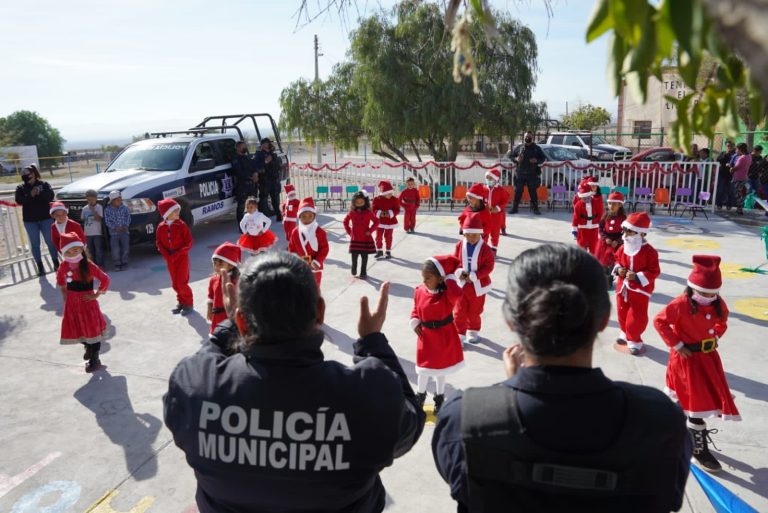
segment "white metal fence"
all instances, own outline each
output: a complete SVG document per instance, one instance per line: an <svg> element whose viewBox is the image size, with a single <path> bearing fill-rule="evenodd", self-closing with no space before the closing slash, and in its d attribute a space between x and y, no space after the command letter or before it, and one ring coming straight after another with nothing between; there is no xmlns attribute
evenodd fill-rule
<svg viewBox="0 0 768 513"><path fill-rule="evenodd" d="M31 257L31 251L23 222L21 208L11 201L0 200L0 263L7 261L23 259ZM45 247L43 242L41 250Z"/></svg>

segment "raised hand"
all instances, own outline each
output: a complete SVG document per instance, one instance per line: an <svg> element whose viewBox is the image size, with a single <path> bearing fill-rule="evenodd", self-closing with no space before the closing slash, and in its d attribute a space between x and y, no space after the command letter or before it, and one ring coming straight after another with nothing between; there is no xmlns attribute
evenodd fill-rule
<svg viewBox="0 0 768 513"><path fill-rule="evenodd" d="M360 315L358 323L358 333L361 338L371 334L380 332L386 317L386 313L388 301L389 282L384 282L381 286L377 305L375 310L372 314L369 307L369 301L367 295L360 298Z"/></svg>

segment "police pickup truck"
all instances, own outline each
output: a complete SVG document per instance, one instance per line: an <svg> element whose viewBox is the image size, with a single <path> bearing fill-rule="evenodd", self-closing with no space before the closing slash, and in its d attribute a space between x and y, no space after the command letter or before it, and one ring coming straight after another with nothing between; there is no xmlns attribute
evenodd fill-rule
<svg viewBox="0 0 768 513"><path fill-rule="evenodd" d="M97 191L99 202L106 206L110 191L119 190L131 214L130 239L132 244L153 240L155 229L160 219L156 203L165 198L174 198L181 206L180 217L191 227L197 222L222 216L234 212L236 206L233 194L234 183L229 174L237 140L245 140L243 130L252 130L249 122L253 123L257 141L267 136L272 139L281 164L281 183L288 181L288 160L283 151L275 122L269 114L244 114L208 117L195 127L184 131L151 133L148 138L129 145L111 161L104 172L75 181L59 190L55 198L68 206L70 218L80 222L80 212L86 204L85 192L91 188Z"/></svg>

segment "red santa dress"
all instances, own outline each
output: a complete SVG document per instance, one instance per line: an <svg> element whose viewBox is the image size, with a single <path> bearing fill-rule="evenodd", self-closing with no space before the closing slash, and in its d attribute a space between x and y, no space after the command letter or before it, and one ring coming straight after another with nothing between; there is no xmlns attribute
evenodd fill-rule
<svg viewBox="0 0 768 513"><path fill-rule="evenodd" d="M400 193L399 200L404 212L404 218L403 225L406 232L414 230L416 225L416 215L417 211L420 206L420 196L417 188L406 188Z"/></svg>
<svg viewBox="0 0 768 513"><path fill-rule="evenodd" d="M502 186L498 185L501 175L500 171L496 169L491 169L486 173L486 177L493 181L494 185L487 186L488 194L486 200L486 204L489 210L490 220L489 233L490 241L490 245L492 249L498 248L501 229L504 224L504 220L506 215L505 209L510 199L509 193ZM498 208L498 212L493 211Z"/></svg>
<svg viewBox="0 0 768 513"><path fill-rule="evenodd" d="M292 233L289 242L288 251L297 255L308 263L313 271L316 283L320 288L324 264L329 252L329 246L326 233L315 221L307 226L299 223Z"/></svg>
<svg viewBox="0 0 768 513"><path fill-rule="evenodd" d="M218 273L214 273L209 279L208 292L208 302L211 306L211 324L210 333L212 333L219 323L227 319L227 314L224 305L224 292L221 277ZM236 268L239 264L241 260L241 251L240 247L229 242L226 242L217 247L212 256L212 261L216 259L220 260L229 264ZM237 284L238 276L231 269L230 274L230 279L233 284Z"/></svg>
<svg viewBox="0 0 768 513"><path fill-rule="evenodd" d="M491 289L491 276L495 263L495 255L488 245L481 240L473 246L464 239L456 243L454 255L460 262L460 268L456 273L466 273L468 276L466 280L460 280L459 284L462 288L462 296L458 302L454 311L454 321L459 335L465 335L468 331L477 332L481 329L481 316L483 312L486 295ZM482 229L476 216L472 215L465 222L462 228L465 233L481 233Z"/></svg>
<svg viewBox="0 0 768 513"><path fill-rule="evenodd" d="M603 218L604 211L602 199L595 196L586 184L581 184L579 191L580 200L574 206L572 220L572 230L576 231L576 236L577 244L594 255L596 255L599 236L599 221Z"/></svg>
<svg viewBox="0 0 768 513"><path fill-rule="evenodd" d="M379 224L376 230L376 246L379 251L386 249L387 252L391 251L392 243L393 231L398 225L397 216L400 211L400 200L394 196L394 190L391 184L386 181L379 182L380 195L375 198L372 203L372 208L374 215L379 219Z"/></svg>
<svg viewBox="0 0 768 513"><path fill-rule="evenodd" d="M350 238L349 253L366 254L372 254L376 252L376 248L372 234L376 231L379 225L378 219L370 209L352 209L345 217L343 221L343 225L346 232Z"/></svg>
<svg viewBox="0 0 768 513"><path fill-rule="evenodd" d="M299 201L296 197L295 187L288 183L285 187L285 191L287 195L287 199L281 204L281 211L283 218L283 227L286 241L288 241L291 234L297 223L297 214L299 206Z"/></svg>
<svg viewBox="0 0 768 513"><path fill-rule="evenodd" d="M107 330L107 323L100 310L98 300L86 300L85 296L94 294L94 279L99 282L98 291L106 292L110 283L109 276L93 262L88 261L88 269L90 276L87 280L80 272L79 263L71 263L63 261L57 272L57 284L66 289L65 301L61 327L60 344L75 344L79 343L94 344L103 341Z"/></svg>
<svg viewBox="0 0 768 513"><path fill-rule="evenodd" d="M277 238L270 230L271 220L259 211L252 213L245 213L240 223L240 228L243 233L238 241L238 246L253 253L259 253L268 249L276 242Z"/></svg>
<svg viewBox="0 0 768 513"><path fill-rule="evenodd" d="M83 229L80 224L68 218L65 224L61 225L55 222L51 226L51 235L54 246L61 252L61 236L65 233L75 233L78 239L87 245L87 240Z"/></svg>
<svg viewBox="0 0 768 513"><path fill-rule="evenodd" d="M171 280L172 287L176 294L178 305L193 306L193 294L189 285L190 271L189 252L193 244L191 233L188 226L180 218L169 224L165 221L160 222L156 230L156 246L166 262Z"/></svg>
<svg viewBox="0 0 768 513"><path fill-rule="evenodd" d="M621 225L626 219L626 215L615 215L609 214L600 221L600 238L598 242L596 257L604 267L613 267L615 264L615 253L622 243L622 230Z"/></svg>

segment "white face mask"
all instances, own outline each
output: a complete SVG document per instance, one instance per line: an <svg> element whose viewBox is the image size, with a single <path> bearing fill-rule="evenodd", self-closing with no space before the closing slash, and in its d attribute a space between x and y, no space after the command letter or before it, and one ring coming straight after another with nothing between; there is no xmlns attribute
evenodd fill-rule
<svg viewBox="0 0 768 513"><path fill-rule="evenodd" d="M170 220L166 219L165 222L167 225L171 225L175 220Z"/></svg>
<svg viewBox="0 0 768 513"><path fill-rule="evenodd" d="M495 186L497 182L495 180L487 179L486 178L485 182L488 187L493 187Z"/></svg>
<svg viewBox="0 0 768 513"><path fill-rule="evenodd" d="M64 257L64 260L70 263L76 263L80 262L83 258L83 257L82 253L72 257Z"/></svg>
<svg viewBox="0 0 768 513"><path fill-rule="evenodd" d="M697 303L701 305L705 306L709 305L718 299L718 295L710 297L706 297L695 291L693 291L692 295L692 299Z"/></svg>
<svg viewBox="0 0 768 513"><path fill-rule="evenodd" d="M643 243L642 235L638 234L634 235L630 235L624 234L622 237L625 247L625 253L632 255L637 253L640 249Z"/></svg>

